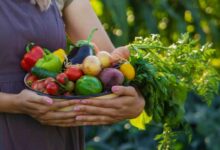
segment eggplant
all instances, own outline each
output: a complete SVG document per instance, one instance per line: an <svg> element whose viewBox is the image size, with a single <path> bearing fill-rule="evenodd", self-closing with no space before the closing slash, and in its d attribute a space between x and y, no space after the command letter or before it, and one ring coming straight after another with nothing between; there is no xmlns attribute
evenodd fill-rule
<svg viewBox="0 0 220 150"><path fill-rule="evenodd" d="M79 47L74 47L74 49L73 47L71 51L70 49L70 52L67 57L68 57L68 60L73 59L71 58L75 57L79 50Z"/></svg>
<svg viewBox="0 0 220 150"><path fill-rule="evenodd" d="M89 35L87 39L88 40L81 40L77 42L75 46L76 46L70 53L68 57L68 58L72 64L82 64L83 61L87 56L95 54L94 53L94 47L91 43L92 38L94 34L98 29L96 28L94 28Z"/></svg>
<svg viewBox="0 0 220 150"><path fill-rule="evenodd" d="M71 63L74 64L81 64L86 57L90 55L93 55L94 53L94 52L90 45L84 45L82 46L78 49L77 50L76 55L71 58L69 58ZM74 49L73 51L75 51Z"/></svg>

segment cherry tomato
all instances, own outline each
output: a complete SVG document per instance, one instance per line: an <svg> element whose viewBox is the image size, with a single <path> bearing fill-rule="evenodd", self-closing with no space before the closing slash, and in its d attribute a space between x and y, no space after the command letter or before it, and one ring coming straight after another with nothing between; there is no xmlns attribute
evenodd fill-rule
<svg viewBox="0 0 220 150"><path fill-rule="evenodd" d="M32 83L31 88L32 89L38 91L38 85L37 81L36 81Z"/></svg>
<svg viewBox="0 0 220 150"><path fill-rule="evenodd" d="M46 90L48 94L53 95L57 95L59 90L59 86L54 82L49 82L46 87Z"/></svg>
<svg viewBox="0 0 220 150"><path fill-rule="evenodd" d="M57 75L56 78L57 81L62 84L66 84L68 82L68 78L66 74L65 73L61 73Z"/></svg>
<svg viewBox="0 0 220 150"><path fill-rule="evenodd" d="M40 80L36 80L38 81L33 82L31 88L36 91L43 92L45 89L45 85L44 81Z"/></svg>
<svg viewBox="0 0 220 150"><path fill-rule="evenodd" d="M34 75L30 74L30 76L29 74L26 80L27 85L31 86L33 82L37 81L38 79L38 77Z"/></svg>

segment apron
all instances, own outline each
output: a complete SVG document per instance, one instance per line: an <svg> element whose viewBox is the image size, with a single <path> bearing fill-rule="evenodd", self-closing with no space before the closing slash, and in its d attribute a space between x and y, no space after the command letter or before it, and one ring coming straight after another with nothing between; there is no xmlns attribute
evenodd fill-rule
<svg viewBox="0 0 220 150"><path fill-rule="evenodd" d="M25 88L23 81L25 73L20 66L20 62L25 52L25 45L29 42L33 42L49 49L52 51L61 48L65 48L66 44L64 25L54 0L47 11L41 12L37 6L30 4L30 0L0 0L0 92L11 93L18 93ZM39 122L27 115L0 113L0 150L83 150L84 142L84 135L82 127L64 128L41 125Z"/></svg>

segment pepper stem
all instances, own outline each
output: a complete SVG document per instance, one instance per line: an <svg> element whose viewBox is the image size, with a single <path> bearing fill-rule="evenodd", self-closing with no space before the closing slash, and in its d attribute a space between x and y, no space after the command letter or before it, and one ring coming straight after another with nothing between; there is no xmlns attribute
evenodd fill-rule
<svg viewBox="0 0 220 150"><path fill-rule="evenodd" d="M90 33L87 39L88 40L80 40L76 43L76 47L80 47L84 45L88 45L89 46L93 49L94 47L91 43L91 41L95 32L99 29L98 28L94 28Z"/></svg>
<svg viewBox="0 0 220 150"><path fill-rule="evenodd" d="M48 49L44 48L43 48L45 55L51 54L51 53Z"/></svg>
<svg viewBox="0 0 220 150"><path fill-rule="evenodd" d="M30 52L30 51L33 47L34 45L35 47L35 43L32 42L27 44L25 50L27 51L25 52Z"/></svg>
<svg viewBox="0 0 220 150"><path fill-rule="evenodd" d="M94 35L94 34L98 29L99 28L94 28L89 35L87 39L88 43L90 43Z"/></svg>

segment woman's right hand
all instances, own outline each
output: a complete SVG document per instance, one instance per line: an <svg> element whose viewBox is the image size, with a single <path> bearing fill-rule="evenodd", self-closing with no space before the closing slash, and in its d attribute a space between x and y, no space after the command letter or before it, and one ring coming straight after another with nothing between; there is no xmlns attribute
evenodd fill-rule
<svg viewBox="0 0 220 150"><path fill-rule="evenodd" d="M80 115L73 111L66 112L56 111L53 110L73 105L75 103L74 100L65 101L55 102L50 98L45 96L41 96L31 91L27 90L22 90L16 97L14 110L18 113L26 114L32 117L37 120L43 124L48 125L65 127L74 126L75 120L75 115Z"/></svg>

